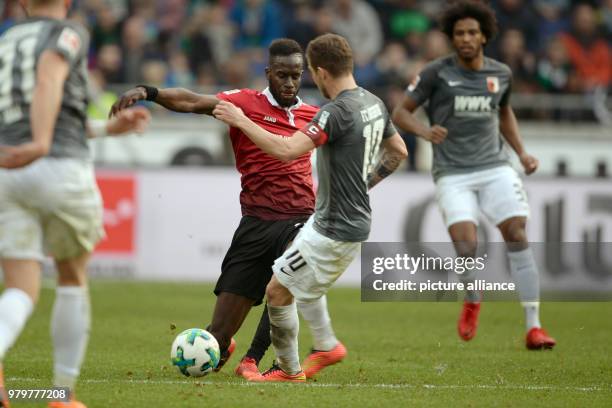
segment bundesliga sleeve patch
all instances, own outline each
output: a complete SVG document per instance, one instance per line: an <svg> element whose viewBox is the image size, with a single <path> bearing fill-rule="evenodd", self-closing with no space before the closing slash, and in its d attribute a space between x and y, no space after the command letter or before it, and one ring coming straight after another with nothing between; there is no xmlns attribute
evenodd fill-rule
<svg viewBox="0 0 612 408"><path fill-rule="evenodd" d="M67 54L71 59L75 58L80 50L81 46L81 40L77 32L70 28L64 28L59 37L57 45L59 49L67 53Z"/></svg>
<svg viewBox="0 0 612 408"><path fill-rule="evenodd" d="M317 147L322 145L326 143L328 139L328 135L318 124L314 123L310 123L304 127L301 131L303 133L310 138Z"/></svg>

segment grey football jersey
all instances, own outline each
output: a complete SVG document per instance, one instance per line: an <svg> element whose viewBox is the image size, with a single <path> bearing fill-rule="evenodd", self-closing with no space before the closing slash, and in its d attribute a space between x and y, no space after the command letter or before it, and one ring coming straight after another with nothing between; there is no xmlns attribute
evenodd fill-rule
<svg viewBox="0 0 612 408"><path fill-rule="evenodd" d="M458 65L457 56L451 55L434 61L426 66L407 90L407 95L420 105L428 101L426 109L431 125L439 125L448 129L448 136L441 144L433 145L433 175L435 180L444 175L463 173L486 169L509 163L509 157L504 145L499 128L499 108L509 103L512 74L507 66L485 56L483 68L477 71L467 70Z"/></svg>
<svg viewBox="0 0 612 408"><path fill-rule="evenodd" d="M5 32L0 38L0 144L17 145L31 141L30 108L36 77L36 71L39 58L45 50L52 50L63 56L70 65L70 70L64 86L63 98L54 131L53 140L49 155L55 157L90 158L85 128L86 124L87 92L87 65L88 35L83 28L71 22L44 18L32 18L17 24Z"/></svg>
<svg viewBox="0 0 612 408"><path fill-rule="evenodd" d="M343 91L331 102L324 106L303 130L318 146L316 160L319 181L314 218L314 227L319 233L337 241L350 242L359 242L367 240L370 231L371 215L367 184L367 179L375 164L382 139L392 136L396 131L390 119L389 113L380 99L363 88L357 88Z"/></svg>

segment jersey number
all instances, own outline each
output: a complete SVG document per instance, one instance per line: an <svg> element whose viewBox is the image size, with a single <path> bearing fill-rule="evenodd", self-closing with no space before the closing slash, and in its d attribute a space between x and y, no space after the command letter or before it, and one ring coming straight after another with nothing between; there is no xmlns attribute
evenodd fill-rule
<svg viewBox="0 0 612 408"><path fill-rule="evenodd" d="M14 72L15 68L19 69L21 80L19 86L19 90L23 95L25 102L30 102L32 97L32 91L34 87L35 79L34 75L35 57L34 53L36 44L36 37L29 37L16 42L11 42L0 45L0 112L3 112L12 107L12 91L14 87ZM21 57L20 63L18 67L14 66L15 58L18 53Z"/></svg>
<svg viewBox="0 0 612 408"><path fill-rule="evenodd" d="M385 121L381 118L365 126L363 130L363 136L365 140L365 144L363 164L363 170L362 177L365 182L367 182L368 175L372 172L372 168L377 157L379 150L385 125Z"/></svg>

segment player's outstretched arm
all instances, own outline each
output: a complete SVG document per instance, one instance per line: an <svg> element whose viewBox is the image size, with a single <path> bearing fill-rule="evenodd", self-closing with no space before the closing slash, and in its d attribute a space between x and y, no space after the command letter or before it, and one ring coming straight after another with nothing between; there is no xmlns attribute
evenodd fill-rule
<svg viewBox="0 0 612 408"><path fill-rule="evenodd" d="M403 160L407 159L408 153L405 143L399 134L395 133L394 135L382 141L383 152L377 164L375 165L374 170L368 177L368 189L372 188L395 171L399 166Z"/></svg>
<svg viewBox="0 0 612 408"><path fill-rule="evenodd" d="M64 57L55 51L48 50L41 53L36 72L36 85L33 91L30 109L30 124L32 135L32 141L18 146L6 146L0 147L0 168L17 168L25 166L44 156L49 152L53 138L53 134L63 95L64 84L69 72L69 63Z"/></svg>
<svg viewBox="0 0 612 408"><path fill-rule="evenodd" d="M392 116L393 123L403 130L436 144L442 143L446 137L448 132L446 128L438 125L434 125L430 128L424 125L415 117L414 112L419 106L412 98L405 96L401 104L398 105L394 110Z"/></svg>
<svg viewBox="0 0 612 408"><path fill-rule="evenodd" d="M284 137L270 133L253 122L242 112L242 110L231 103L226 101L220 101L214 109L213 114L217 119L221 120L230 126L241 129L262 151L283 161L290 161L312 150L316 147L312 139L303 133L298 131L292 137Z"/></svg>
<svg viewBox="0 0 612 408"><path fill-rule="evenodd" d="M131 89L122 94L119 98L113 105L109 113L110 117L142 100L147 100L152 101L168 109L176 112L206 114L211 115L214 108L219 101L217 97L213 95L209 95L199 94L183 88L172 88L160 89L153 87L143 85Z"/></svg>
<svg viewBox="0 0 612 408"><path fill-rule="evenodd" d="M125 135L135 133L143 133L151 120L151 116L147 108L138 106L120 111L107 121L88 122L87 127L88 138L95 138L108 135L112 136Z"/></svg>
<svg viewBox="0 0 612 408"><path fill-rule="evenodd" d="M500 107L500 130L503 136L517 154L520 160L526 174L529 175L535 172L538 168L539 162L535 157L526 152L518 128L518 123L512 108L510 104L507 104Z"/></svg>

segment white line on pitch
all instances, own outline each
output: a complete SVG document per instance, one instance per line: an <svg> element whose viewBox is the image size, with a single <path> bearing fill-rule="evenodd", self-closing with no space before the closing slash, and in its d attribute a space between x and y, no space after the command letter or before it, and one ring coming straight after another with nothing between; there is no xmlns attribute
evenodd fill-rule
<svg viewBox="0 0 612 408"><path fill-rule="evenodd" d="M336 383L325 383L309 382L305 384L291 384L293 386L302 387L329 388L378 388L401 389L415 389L419 388L430 389L466 389L515 390L538 391L546 390L553 391L559 391L563 390L570 391L595 392L608 392L612 391L612 384L608 384L604 386L591 386L577 387L546 385L520 385L507 384L491 385L481 384L463 385L443 384L439 385L435 384L421 384L423 385L401 383L399 384L383 384L349 383L344 384ZM170 380L158 380L136 379L120 380L98 379L80 379L79 383L96 384L100 383L103 384L113 383L150 384L156 385L165 384L187 385L192 384L204 385L245 386L249 387L254 386L288 386L290 384L280 383L233 382L226 381ZM18 377L10 377L5 380L10 381L38 382L41 379Z"/></svg>

